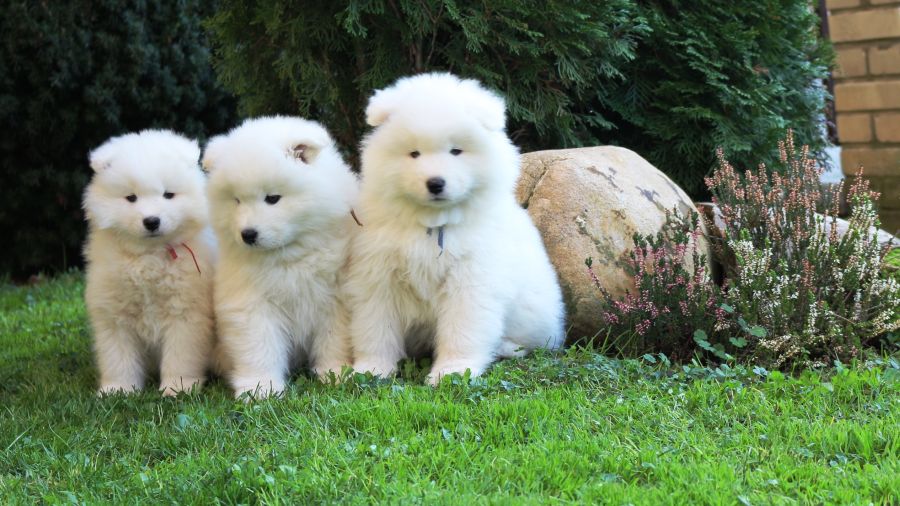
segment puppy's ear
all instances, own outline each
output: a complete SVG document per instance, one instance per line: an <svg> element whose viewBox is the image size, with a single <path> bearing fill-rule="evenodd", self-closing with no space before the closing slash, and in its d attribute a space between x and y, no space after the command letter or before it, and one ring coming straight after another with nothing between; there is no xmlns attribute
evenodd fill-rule
<svg viewBox="0 0 900 506"><path fill-rule="evenodd" d="M505 109L505 102L503 98L492 92L484 88L475 80L467 79L462 81L462 86L467 94L467 103L469 107L469 112L487 129L493 131L504 131L506 122Z"/></svg>
<svg viewBox="0 0 900 506"><path fill-rule="evenodd" d="M312 144L298 143L291 147L289 154L294 158L306 164L310 164L314 162L321 150L321 148Z"/></svg>
<svg viewBox="0 0 900 506"><path fill-rule="evenodd" d="M370 100L366 110L366 120L368 125L376 127L384 123L394 111L398 104L400 97L395 85L389 88L378 90Z"/></svg>
<svg viewBox="0 0 900 506"><path fill-rule="evenodd" d="M89 163L94 172L101 172L109 167L115 154L116 148L115 142L111 140L98 147L89 154Z"/></svg>
<svg viewBox="0 0 900 506"><path fill-rule="evenodd" d="M211 138L207 143L204 150L201 162L202 169L208 173L212 171L216 165L221 155L222 147L224 145L225 137L224 135L220 135Z"/></svg>
<svg viewBox="0 0 900 506"><path fill-rule="evenodd" d="M327 132L320 126L317 125L312 128L304 128L302 134L296 135L291 139L287 149L288 156L308 165L313 163L323 150L331 145L332 141Z"/></svg>

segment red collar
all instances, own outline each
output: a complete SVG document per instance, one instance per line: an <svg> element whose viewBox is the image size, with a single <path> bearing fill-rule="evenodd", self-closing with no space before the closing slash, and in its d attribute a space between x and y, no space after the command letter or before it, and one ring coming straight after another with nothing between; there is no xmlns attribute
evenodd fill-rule
<svg viewBox="0 0 900 506"><path fill-rule="evenodd" d="M178 245L185 248L190 254L193 260L198 273L202 275L200 267L195 255L191 248L183 242ZM171 245L167 244L165 247L167 251L173 260L177 259L178 255L175 248Z"/></svg>

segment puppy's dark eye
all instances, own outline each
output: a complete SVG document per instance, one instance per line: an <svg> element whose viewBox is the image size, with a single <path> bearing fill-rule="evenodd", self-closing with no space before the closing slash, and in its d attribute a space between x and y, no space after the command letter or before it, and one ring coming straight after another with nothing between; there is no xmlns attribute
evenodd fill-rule
<svg viewBox="0 0 900 506"><path fill-rule="evenodd" d="M237 198L234 199L237 204L240 204L240 200Z"/></svg>
<svg viewBox="0 0 900 506"><path fill-rule="evenodd" d="M409 153L409 156L412 158L417 158L420 156L420 152L416 150Z"/></svg>
<svg viewBox="0 0 900 506"><path fill-rule="evenodd" d="M130 202L136 202L137 198L138 197L134 194L131 194L127 196L126 195L125 199Z"/></svg>
<svg viewBox="0 0 900 506"><path fill-rule="evenodd" d="M166 199L170 199L174 198L175 194L171 192L165 192L162 196Z"/></svg>
<svg viewBox="0 0 900 506"><path fill-rule="evenodd" d="M455 156L457 156L461 154L462 152L462 150L457 148L454 148L450 150L450 153Z"/></svg>
<svg viewBox="0 0 900 506"><path fill-rule="evenodd" d="M267 204L272 205L276 204L281 198L281 195L266 195L265 199L264 199Z"/></svg>

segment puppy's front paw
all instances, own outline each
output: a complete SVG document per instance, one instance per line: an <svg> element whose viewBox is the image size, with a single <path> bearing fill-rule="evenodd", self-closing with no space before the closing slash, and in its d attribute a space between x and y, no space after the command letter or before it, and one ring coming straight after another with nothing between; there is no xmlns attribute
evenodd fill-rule
<svg viewBox="0 0 900 506"><path fill-rule="evenodd" d="M235 398L242 398L247 402L254 400L261 400L270 397L282 396L286 386L283 380L272 378L260 378L258 379L235 380L233 383L235 394Z"/></svg>
<svg viewBox="0 0 900 506"><path fill-rule="evenodd" d="M359 360L353 364L354 371L360 373L364 373L368 372L375 376L384 378L388 378L394 375L396 371L396 362L372 360Z"/></svg>
<svg viewBox="0 0 900 506"><path fill-rule="evenodd" d="M313 372L320 381L324 383L330 383L333 381L336 383L340 383L342 378L342 374L345 367L350 367L350 364L341 362L338 363L318 365L313 368Z"/></svg>
<svg viewBox="0 0 900 506"><path fill-rule="evenodd" d="M199 390L204 382L204 378L188 377L176 377L161 381L159 389L164 396L174 396L182 392L191 392L195 389Z"/></svg>
<svg viewBox="0 0 900 506"><path fill-rule="evenodd" d="M432 386L439 385L442 377L453 374L458 374L463 375L470 370L470 377L478 377L485 369L476 365L464 362L452 362L450 363L435 363L426 379L426 383Z"/></svg>

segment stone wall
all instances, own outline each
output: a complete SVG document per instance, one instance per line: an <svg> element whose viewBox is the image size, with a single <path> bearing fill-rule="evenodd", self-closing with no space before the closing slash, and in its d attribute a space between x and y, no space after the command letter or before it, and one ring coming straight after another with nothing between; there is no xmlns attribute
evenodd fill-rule
<svg viewBox="0 0 900 506"><path fill-rule="evenodd" d="M893 233L900 228L900 0L827 0L830 36L837 52L838 66L835 72L835 104L838 138L842 148L841 163L845 174L853 174L860 165L864 166L866 175L872 180L873 189L882 193L880 213L884 228Z"/></svg>

